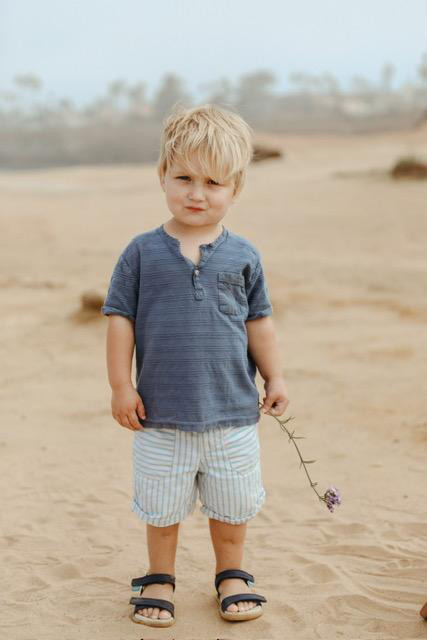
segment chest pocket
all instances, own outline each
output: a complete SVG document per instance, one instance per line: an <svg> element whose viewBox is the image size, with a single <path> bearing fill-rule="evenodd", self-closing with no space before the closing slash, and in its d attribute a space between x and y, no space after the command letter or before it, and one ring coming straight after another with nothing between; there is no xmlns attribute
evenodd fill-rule
<svg viewBox="0 0 427 640"><path fill-rule="evenodd" d="M240 319L244 316L248 309L247 299L245 289L245 280L242 274L230 272L219 272L217 281L219 310L223 313Z"/></svg>

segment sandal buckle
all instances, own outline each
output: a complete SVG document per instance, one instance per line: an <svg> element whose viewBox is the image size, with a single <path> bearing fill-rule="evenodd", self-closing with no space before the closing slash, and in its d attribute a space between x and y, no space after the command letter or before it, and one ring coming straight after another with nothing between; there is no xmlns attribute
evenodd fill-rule
<svg viewBox="0 0 427 640"><path fill-rule="evenodd" d="M133 586L131 587L133 592L138 592L140 591L140 587L138 586Z"/></svg>

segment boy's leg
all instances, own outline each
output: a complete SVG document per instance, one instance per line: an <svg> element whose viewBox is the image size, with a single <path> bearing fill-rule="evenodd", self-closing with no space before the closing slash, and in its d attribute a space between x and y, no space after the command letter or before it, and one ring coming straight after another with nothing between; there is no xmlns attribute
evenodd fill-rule
<svg viewBox="0 0 427 640"><path fill-rule="evenodd" d="M146 428L134 433L134 497L131 509L146 523L149 566L147 573L167 573L175 575L175 559L178 537L179 523L193 511L197 497L197 488L196 477L198 466L198 446L193 440L192 434L174 429ZM142 597L158 598L173 601L173 586L169 584L152 584L144 587ZM142 608L138 610L150 617L168 618L172 615L162 608ZM171 526L166 522L174 522Z"/></svg>
<svg viewBox="0 0 427 640"><path fill-rule="evenodd" d="M247 523L240 524L236 525L209 518L210 533L216 557L216 574L226 569L241 569L243 554L244 542L246 534ZM219 587L221 600L225 597L239 593L249 593L253 590L248 586L244 580L237 578L223 580ZM255 602L243 601L231 604L227 607L227 611L245 611L252 608L258 604Z"/></svg>
<svg viewBox="0 0 427 640"><path fill-rule="evenodd" d="M175 575L175 562L178 536L179 522L173 525L162 527L158 527L147 524L147 543L149 559L149 567L148 574L159 573L166 573ZM152 584L144 587L143 593L143 597L158 598L173 601L173 586L170 584ZM138 610L145 616L156 618L167 618L171 617L170 612L163 609L155 608L146 608Z"/></svg>

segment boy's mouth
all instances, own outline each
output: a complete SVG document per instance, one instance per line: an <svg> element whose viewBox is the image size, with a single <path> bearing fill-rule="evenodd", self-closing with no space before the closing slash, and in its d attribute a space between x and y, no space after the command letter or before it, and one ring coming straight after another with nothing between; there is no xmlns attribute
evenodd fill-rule
<svg viewBox="0 0 427 640"><path fill-rule="evenodd" d="M195 207L186 207L188 210L196 212L200 212L204 211L204 209Z"/></svg>

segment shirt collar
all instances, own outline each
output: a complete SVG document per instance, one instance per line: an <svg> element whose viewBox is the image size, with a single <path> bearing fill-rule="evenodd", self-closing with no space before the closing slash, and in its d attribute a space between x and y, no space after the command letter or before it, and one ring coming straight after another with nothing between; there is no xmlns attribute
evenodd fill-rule
<svg viewBox="0 0 427 640"><path fill-rule="evenodd" d="M222 224L222 231L220 235L213 241L209 243L198 245L201 247L206 247L207 249L211 249L215 248L220 244L227 238L228 234L228 230ZM158 231L164 238L168 243L178 247L180 246L180 242L176 237L172 236L164 229L164 225L162 223L157 229Z"/></svg>

